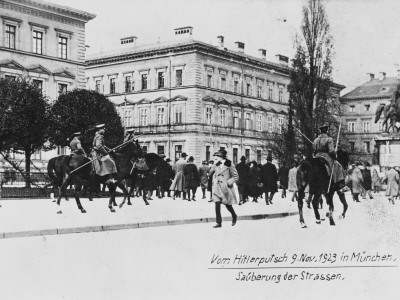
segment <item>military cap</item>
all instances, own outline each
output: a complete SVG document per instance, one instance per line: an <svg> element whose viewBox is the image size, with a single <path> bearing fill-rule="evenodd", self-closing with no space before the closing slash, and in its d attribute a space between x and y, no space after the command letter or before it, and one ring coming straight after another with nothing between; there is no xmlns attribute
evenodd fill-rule
<svg viewBox="0 0 400 300"><path fill-rule="evenodd" d="M100 125L96 125L95 127L97 130L102 129L105 127L105 124L98 124Z"/></svg>

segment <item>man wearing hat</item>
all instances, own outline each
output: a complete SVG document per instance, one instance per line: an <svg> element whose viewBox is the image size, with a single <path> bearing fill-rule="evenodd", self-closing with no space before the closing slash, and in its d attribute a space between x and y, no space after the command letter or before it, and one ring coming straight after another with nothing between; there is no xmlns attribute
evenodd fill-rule
<svg viewBox="0 0 400 300"><path fill-rule="evenodd" d="M163 159L160 163L159 167L157 168L156 175L157 197L162 199L165 195L165 191L167 191L169 198L170 194L169 188L171 185L171 178L172 168L169 163L165 160L166 156L165 154L159 154L159 157Z"/></svg>
<svg viewBox="0 0 400 300"><path fill-rule="evenodd" d="M226 156L227 154L226 150L222 149L214 154L214 158L217 163L215 165L215 170L213 175L212 186L212 199L215 203L216 219L216 224L213 228L218 228L222 227L221 204L224 204L232 216L232 226L236 225L237 217L232 205L237 204L237 200L233 184L239 180L239 176L235 167L230 160L228 160Z"/></svg>
<svg viewBox="0 0 400 300"><path fill-rule="evenodd" d="M267 159L267 163L263 164L261 168L261 177L263 184L265 195L265 197L266 205L273 204L272 201L273 197L276 192L278 192L278 187L277 183L278 179L278 175L276 167L272 162L272 156L268 155Z"/></svg>
<svg viewBox="0 0 400 300"><path fill-rule="evenodd" d="M336 155L334 143L334 139L328 136L329 125L330 124L326 123L319 127L320 131L320 135L314 140L313 146L314 154L316 158L321 158L327 163L329 168L328 173L332 178L331 186L337 182L342 189L338 192L343 192L347 189L345 185L345 174L343 168L340 163L336 159Z"/></svg>
<svg viewBox="0 0 400 300"><path fill-rule="evenodd" d="M184 187L185 187L185 178L183 172L184 168L186 164L186 160L187 154L184 152L182 152L180 159L177 161L174 167L175 175L174 179L170 187L170 190L175 192L174 193L173 198L175 201L175 197L180 196L182 192L183 194L183 200L186 200L186 191Z"/></svg>
<svg viewBox="0 0 400 300"><path fill-rule="evenodd" d="M71 154L82 155L86 156L85 150L83 148L80 141L81 136L81 132L77 132L73 134L74 136L74 137L70 143L71 153Z"/></svg>
<svg viewBox="0 0 400 300"><path fill-rule="evenodd" d="M208 177L210 169L211 168L207 165L207 161L203 159L202 164L199 168L200 183L201 189L203 194L202 199L205 199L206 197L206 191L208 183Z"/></svg>
<svg viewBox="0 0 400 300"><path fill-rule="evenodd" d="M238 173L239 179L237 183L239 196L239 205L243 204L248 201L247 197L250 173L250 167L246 162L246 157L242 156L240 159L241 162L236 165L236 168Z"/></svg>
<svg viewBox="0 0 400 300"><path fill-rule="evenodd" d="M97 131L93 140L93 154L95 170L97 175L102 176L109 175L108 181L113 181L113 176L117 171L115 163L108 153L110 149L104 145L104 142L105 124L101 124L96 126Z"/></svg>
<svg viewBox="0 0 400 300"><path fill-rule="evenodd" d="M133 129L129 129L127 130L126 131L124 137L123 143L124 143L130 140L134 137L135 130Z"/></svg>

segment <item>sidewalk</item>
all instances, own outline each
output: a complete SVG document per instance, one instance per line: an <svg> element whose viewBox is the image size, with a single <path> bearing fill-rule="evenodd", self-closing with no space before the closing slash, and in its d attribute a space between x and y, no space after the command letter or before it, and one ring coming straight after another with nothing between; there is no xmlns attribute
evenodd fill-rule
<svg viewBox="0 0 400 300"><path fill-rule="evenodd" d="M71 197L68 202L62 199L61 206L63 214L57 214L58 206L50 199L10 200L0 200L0 238L20 237L88 232L141 228L146 227L201 223L215 223L215 208L214 203L209 203L207 199L202 199L199 191L195 202L178 199L167 198L159 199L153 196L153 200L149 200L150 205L146 206L142 198L132 198L132 206L124 205L121 209L115 206L116 212L112 214L108 208L108 198L95 199L91 202L86 198L81 199L82 206L86 209L87 213L83 214L77 207L75 199ZM280 199L280 192L274 196L273 205L266 205L262 199L257 203L250 202L240 206L235 204L234 208L238 216L238 223L242 220L264 219L285 217L298 214L297 209L297 202L291 202L289 198ZM230 226L230 213L222 206L223 227ZM122 197L117 197L117 204L122 203Z"/></svg>

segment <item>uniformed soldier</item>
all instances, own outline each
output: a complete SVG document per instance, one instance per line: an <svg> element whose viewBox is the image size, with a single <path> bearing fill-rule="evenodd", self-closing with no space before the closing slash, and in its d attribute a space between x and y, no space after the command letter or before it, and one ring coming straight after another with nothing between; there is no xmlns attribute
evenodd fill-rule
<svg viewBox="0 0 400 300"><path fill-rule="evenodd" d="M333 138L329 137L327 133L329 129L329 125L330 124L326 123L319 127L320 131L320 135L314 140L313 146L314 154L316 158L323 158L327 163L329 167L328 172L330 176L332 173L332 179L331 186L336 183L339 183L341 188L345 188L344 182L345 178L345 174L342 166L336 159L336 153Z"/></svg>
<svg viewBox="0 0 400 300"><path fill-rule="evenodd" d="M70 143L71 153L71 154L82 155L86 156L85 150L83 148L80 141L81 136L81 132L77 132L73 134L74 137Z"/></svg>
<svg viewBox="0 0 400 300"><path fill-rule="evenodd" d="M114 161L109 154L110 150L104 143L105 124L101 124L96 126L97 130L93 142L93 153L94 163L96 174L102 176L107 175L111 175L110 178L111 180L113 178L113 174L117 173L116 165Z"/></svg>
<svg viewBox="0 0 400 300"><path fill-rule="evenodd" d="M130 140L134 137L135 130L133 129L129 129L127 130L126 131L124 137L123 143L124 143Z"/></svg>

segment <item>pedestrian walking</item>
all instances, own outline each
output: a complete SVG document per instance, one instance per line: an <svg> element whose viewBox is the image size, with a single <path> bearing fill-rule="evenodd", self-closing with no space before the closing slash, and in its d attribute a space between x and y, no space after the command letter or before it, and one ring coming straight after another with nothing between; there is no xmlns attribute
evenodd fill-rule
<svg viewBox="0 0 400 300"><path fill-rule="evenodd" d="M232 215L232 227L236 224L237 220L237 216L234 210L232 205L237 204L236 195L234 189L234 183L238 181L239 177L237 171L235 167L230 160L227 159L227 151L222 149L215 153L214 154L214 158L217 162L215 166L215 171L213 176L212 198L215 203L216 219L216 224L213 228L218 228L222 227L221 204L224 204L227 209Z"/></svg>
<svg viewBox="0 0 400 300"><path fill-rule="evenodd" d="M281 197L284 198L286 197L286 191L288 188L289 173L289 169L286 164L286 162L283 162L283 165L279 168L278 175L280 188L282 189L282 193Z"/></svg>
<svg viewBox="0 0 400 300"><path fill-rule="evenodd" d="M208 182L207 191L211 192L210 193L210 200L207 202L213 202L212 197L212 181L215 170L214 160L210 160L209 163L209 167Z"/></svg>
<svg viewBox="0 0 400 300"><path fill-rule="evenodd" d="M236 169L238 173L239 179L237 183L239 196L239 205L243 204L247 201L247 197L249 181L250 166L246 163L246 159L243 155L240 160L241 162L236 165Z"/></svg>
<svg viewBox="0 0 400 300"><path fill-rule="evenodd" d="M372 186L372 177L370 169L369 170L370 164L367 162L366 162L362 170L363 182L363 187L364 189L362 194L362 198L365 199L366 199L366 195L368 194L369 198L372 199L373 199L372 192L371 194Z"/></svg>
<svg viewBox="0 0 400 300"><path fill-rule="evenodd" d="M385 194L388 198L389 202L390 202L394 205L395 203L393 198L398 196L399 192L399 187L400 179L399 174L393 167L389 167L389 169L386 173L383 179L383 180L387 185L386 192Z"/></svg>
<svg viewBox="0 0 400 300"><path fill-rule="evenodd" d="M180 159L176 162L174 167L175 175L175 176L170 188L171 191L174 191L173 197L174 201L176 197L180 197L182 192L183 196L183 200L186 200L185 179L185 177L183 173L183 170L186 164L186 160L187 154L183 152Z"/></svg>
<svg viewBox="0 0 400 300"><path fill-rule="evenodd" d="M372 189L374 193L379 193L381 186L381 179L379 175L377 170L375 169L373 169L372 174Z"/></svg>
<svg viewBox="0 0 400 300"><path fill-rule="evenodd" d="M210 168L207 164L207 161L203 159L202 164L199 168L200 184L200 185L202 192L202 199L205 199L206 197L206 192L208 184L208 176Z"/></svg>
<svg viewBox="0 0 400 300"><path fill-rule="evenodd" d="M258 202L258 197L262 197L263 191L263 184L261 178L261 171L256 161L252 161L250 164L249 182L248 191L248 196L254 197L253 198L253 202L259 203Z"/></svg>
<svg viewBox="0 0 400 300"><path fill-rule="evenodd" d="M278 190L277 184L278 178L278 176L276 168L274 164L272 164L272 156L268 156L267 159L267 163L262 166L261 173L261 177L262 179L265 196L266 205L273 204L272 201L274 195Z"/></svg>
<svg viewBox="0 0 400 300"><path fill-rule="evenodd" d="M295 198L297 201L297 191L298 191L296 179L297 177L297 168L298 166L296 162L290 170L289 169L289 173L288 178L289 176L288 183L288 190L293 193L292 196L291 200L293 203Z"/></svg>
<svg viewBox="0 0 400 300"><path fill-rule="evenodd" d="M200 185L200 177L199 175L197 166L194 164L194 160L193 156L190 156L187 161L187 163L184 167L183 173L185 180L185 188L187 192L188 200L189 201L194 200L192 201L196 201L195 196L197 189Z"/></svg>
<svg viewBox="0 0 400 300"><path fill-rule="evenodd" d="M362 190L363 178L362 173L360 169L361 164L362 166L361 162L357 162L351 174L352 186L353 200L356 202L360 202L358 196L362 193L363 189Z"/></svg>

